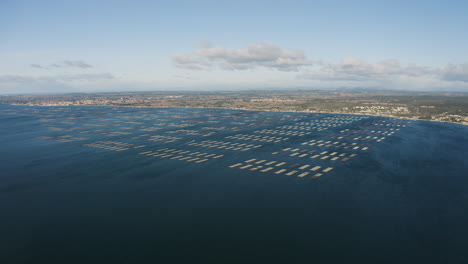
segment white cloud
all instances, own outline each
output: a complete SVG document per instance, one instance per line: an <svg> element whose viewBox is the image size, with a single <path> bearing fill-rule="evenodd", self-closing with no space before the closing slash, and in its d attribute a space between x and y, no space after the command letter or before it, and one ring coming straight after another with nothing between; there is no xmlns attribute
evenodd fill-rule
<svg viewBox="0 0 468 264"><path fill-rule="evenodd" d="M449 81L455 81L468 82L468 63L457 65L450 65L438 68L420 66L414 65L402 66L399 61L394 59L382 61L374 64L370 64L360 59L354 58L343 58L341 62L337 64L322 64L321 68L304 72L300 76L301 78L319 80L328 80L326 81L340 80L353 81L386 80L409 77L414 78L428 78Z"/></svg>
<svg viewBox="0 0 468 264"><path fill-rule="evenodd" d="M95 73L91 74L79 74L57 75L39 76L17 75L0 75L0 84L18 84L46 82L60 82L64 83L79 82L89 82L116 79L113 75L109 73Z"/></svg>
<svg viewBox="0 0 468 264"><path fill-rule="evenodd" d="M439 71L441 75L443 80L452 81L457 81L468 82L468 63L463 63L465 64L455 65L450 64L446 66L440 68Z"/></svg>
<svg viewBox="0 0 468 264"><path fill-rule="evenodd" d="M62 63L63 66L71 67L82 68L92 68L93 66L81 60L64 60Z"/></svg>
<svg viewBox="0 0 468 264"><path fill-rule="evenodd" d="M192 70L201 70L220 69L230 71L236 70L238 71L255 69L259 68L298 72L303 69L298 78L320 81L377 82L410 79L414 81L418 79L429 79L448 82L459 82L464 83L468 82L468 63L457 65L449 65L437 68L415 65L402 65L397 59L389 59L374 63L368 63L361 59L350 57L343 58L340 63L327 63L309 60L303 51L299 50L284 49L276 45L260 43L250 45L244 49L231 49L214 46L211 42L205 41L201 48L195 50L190 54L176 54L172 56L172 60L177 67Z"/></svg>
<svg viewBox="0 0 468 264"><path fill-rule="evenodd" d="M97 90L103 90L111 85L115 85L116 81L118 81L111 73L91 73L89 74L73 74L51 75L31 76L33 75L0 75L0 94L31 93L41 93L48 92L52 93L59 92L59 93L86 90L90 91Z"/></svg>
<svg viewBox="0 0 468 264"><path fill-rule="evenodd" d="M90 64L82 60L64 60L62 61L50 64L48 67L43 65L38 64L36 63L30 64L30 67L34 68L43 69L47 69L51 67L56 68L78 68L83 69L92 68L94 67Z"/></svg>
<svg viewBox="0 0 468 264"><path fill-rule="evenodd" d="M228 70L241 70L254 69L260 67L270 68L285 71L298 71L300 67L312 65L311 61L307 59L303 51L297 50L283 49L275 45L259 43L250 45L245 49L229 49L213 46L208 46L194 51L193 55L179 54L172 56L173 61L177 67L189 69L201 69L220 68Z"/></svg>
<svg viewBox="0 0 468 264"><path fill-rule="evenodd" d="M172 56L172 59L176 66L182 68L193 70L203 70L202 63L199 59L189 55L181 54L177 54Z"/></svg>
<svg viewBox="0 0 468 264"><path fill-rule="evenodd" d="M44 67L38 64L30 64L30 67L35 68L42 68Z"/></svg>

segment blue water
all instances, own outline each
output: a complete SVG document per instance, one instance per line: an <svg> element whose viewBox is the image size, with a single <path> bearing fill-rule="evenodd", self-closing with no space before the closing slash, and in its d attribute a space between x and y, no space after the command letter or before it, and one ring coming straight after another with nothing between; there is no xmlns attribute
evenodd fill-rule
<svg viewBox="0 0 468 264"><path fill-rule="evenodd" d="M36 107L0 105L0 263L341 263L468 263L468 127L454 124L422 121L412 121L381 117L324 114L284 113L205 109L83 107ZM147 156L144 152L164 152L164 148L221 155L203 162L166 158ZM244 151L203 146L203 141L215 141L228 144L249 144L262 146ZM288 138L277 142L225 138L240 135ZM258 170L229 166L239 163L246 165L249 159L266 160ZM120 151L96 147L92 144L117 147L101 141L133 145ZM266 172L261 172L269 161L288 163ZM141 135L178 138L173 141L151 141ZM294 135L259 133L264 128ZM304 170L310 172L305 177L298 177ZM322 166L317 172L309 169L315 166ZM298 169L304 165L311 165L306 170ZM292 157L295 147L300 154ZM285 173L299 171L289 177ZM275 174L282 167L286 172ZM321 171L329 167L334 168L328 172ZM66 142L70 136L76 140ZM312 178L319 171L321 176ZM310 134L297 135L302 131Z"/></svg>

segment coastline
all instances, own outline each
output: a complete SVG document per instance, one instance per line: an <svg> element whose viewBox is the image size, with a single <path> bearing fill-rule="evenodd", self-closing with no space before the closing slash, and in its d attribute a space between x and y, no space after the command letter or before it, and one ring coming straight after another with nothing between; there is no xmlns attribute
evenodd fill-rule
<svg viewBox="0 0 468 264"><path fill-rule="evenodd" d="M84 106L90 106L113 107L136 108L176 108L199 109L216 109L229 110L250 111L267 112L290 113L299 113L322 114L329 114L352 115L370 116L377 117L384 117L400 119L405 120L422 121L437 122L455 124L461 125L468 126L468 122L456 122L437 120L420 119L408 117L403 117L388 115L381 115L362 113L352 113L330 112L322 112L324 111L319 112L301 111L290 111L284 110L280 111L270 110L245 109L230 108L214 107L180 107L158 106L130 106L108 105L49 105L27 104L7 104L5 105L26 106L54 107Z"/></svg>

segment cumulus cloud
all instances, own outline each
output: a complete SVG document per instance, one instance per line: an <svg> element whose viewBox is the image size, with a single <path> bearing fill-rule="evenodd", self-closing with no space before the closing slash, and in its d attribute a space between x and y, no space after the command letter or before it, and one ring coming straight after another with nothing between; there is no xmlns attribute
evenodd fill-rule
<svg viewBox="0 0 468 264"><path fill-rule="evenodd" d="M275 45L260 43L250 45L245 49L229 49L213 46L208 46L195 50L192 55L180 54L173 55L172 59L177 67L189 69L200 69L220 68L228 70L244 70L262 67L275 69L283 71L298 71L300 67L312 65L311 61L307 59L303 51L297 50L283 49Z"/></svg>
<svg viewBox="0 0 468 264"><path fill-rule="evenodd" d="M447 81L451 81L468 82L468 63L457 65L449 65L437 68L413 65L402 66L398 60L391 59L372 64L366 62L360 59L354 58L343 58L340 63L334 64L322 64L319 69L309 70L301 74L300 78L317 80L334 81L352 81L387 80L397 78L429 78Z"/></svg>
<svg viewBox="0 0 468 264"><path fill-rule="evenodd" d="M342 80L355 81L386 78L394 76L403 76L416 77L434 74L434 70L427 67L412 65L402 67L399 61L394 59L386 60L374 64L370 64L360 59L348 57L349 58L343 58L339 64L323 64L321 69L314 71L310 71L306 72L301 75L304 78L324 80Z"/></svg>
<svg viewBox="0 0 468 264"><path fill-rule="evenodd" d="M243 49L230 49L217 46L205 40L200 48L196 49L190 54L176 54L172 56L172 61L177 67L192 70L207 70L211 69L236 70L247 70L259 68L265 68L283 71L302 71L298 78L322 81L349 81L353 82L374 81L380 81L409 78L416 79L429 79L453 82L468 82L468 63L457 65L449 65L441 67L429 67L417 65L402 65L397 59L389 59L374 63L368 63L361 59L350 57L343 58L339 63L328 63L309 60L303 51L282 48L276 45L260 43L250 45Z"/></svg>

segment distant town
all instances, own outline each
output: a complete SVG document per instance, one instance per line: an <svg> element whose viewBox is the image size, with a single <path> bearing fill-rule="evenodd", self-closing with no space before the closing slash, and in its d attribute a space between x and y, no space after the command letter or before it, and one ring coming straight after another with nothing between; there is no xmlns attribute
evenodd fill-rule
<svg viewBox="0 0 468 264"><path fill-rule="evenodd" d="M15 95L0 95L0 104L10 104L40 106L100 105L127 107L166 107L189 108L215 108L287 112L306 112L352 114L357 114L427 120L468 124L468 93L460 92L410 92L388 91L352 90L278 90L273 91L260 90L256 91L199 91L171 92L167 91L149 92L90 93Z"/></svg>

